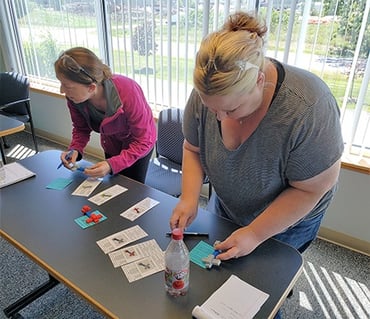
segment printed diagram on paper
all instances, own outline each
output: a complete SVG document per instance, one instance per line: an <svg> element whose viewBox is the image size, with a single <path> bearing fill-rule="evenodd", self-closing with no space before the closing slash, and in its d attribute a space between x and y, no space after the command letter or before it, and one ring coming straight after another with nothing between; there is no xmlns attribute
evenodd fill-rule
<svg viewBox="0 0 370 319"><path fill-rule="evenodd" d="M121 267L127 278L130 283L160 271L164 270L164 253L161 249L156 241L154 239L128 247L126 247L110 253L109 255L114 267Z"/></svg>
<svg viewBox="0 0 370 319"><path fill-rule="evenodd" d="M137 225L124 230L97 241L98 246L102 249L105 254L107 254L130 243L145 237L149 235L139 226Z"/></svg>
<svg viewBox="0 0 370 319"><path fill-rule="evenodd" d="M149 256L139 260L122 266L122 269L130 283L148 276L160 271L164 270L165 267L164 262L164 252L159 253L157 254L152 254Z"/></svg>
<svg viewBox="0 0 370 319"><path fill-rule="evenodd" d="M127 191L127 188L124 187L119 185L115 185L99 193L88 199L90 201L97 205L100 205L108 201L126 191Z"/></svg>
<svg viewBox="0 0 370 319"><path fill-rule="evenodd" d="M120 214L120 216L121 216L131 221L133 221L145 213L153 207L159 204L159 202L155 200L148 197L143 200L139 202Z"/></svg>
<svg viewBox="0 0 370 319"><path fill-rule="evenodd" d="M101 180L99 179L91 179L89 178L84 181L73 191L72 195L79 196L89 197L92 193L101 182Z"/></svg>
<svg viewBox="0 0 370 319"><path fill-rule="evenodd" d="M157 255L162 253L162 250L154 239L152 239L147 241L134 245L127 247L122 248L113 252L109 253L109 256L115 268L141 259L148 256L153 255Z"/></svg>

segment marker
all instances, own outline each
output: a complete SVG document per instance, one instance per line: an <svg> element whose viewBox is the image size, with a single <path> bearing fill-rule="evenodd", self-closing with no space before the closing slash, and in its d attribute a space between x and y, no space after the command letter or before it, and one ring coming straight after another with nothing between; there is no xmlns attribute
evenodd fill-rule
<svg viewBox="0 0 370 319"><path fill-rule="evenodd" d="M66 160L70 160L74 150L70 150L65 157ZM62 162L58 165L57 169L60 169L63 165L63 161L60 161Z"/></svg>
<svg viewBox="0 0 370 319"><path fill-rule="evenodd" d="M201 236L208 237L209 235L208 233L194 232L190 232L187 231L183 232L183 235L186 236ZM168 232L167 231L166 236L171 236L172 234L172 232Z"/></svg>

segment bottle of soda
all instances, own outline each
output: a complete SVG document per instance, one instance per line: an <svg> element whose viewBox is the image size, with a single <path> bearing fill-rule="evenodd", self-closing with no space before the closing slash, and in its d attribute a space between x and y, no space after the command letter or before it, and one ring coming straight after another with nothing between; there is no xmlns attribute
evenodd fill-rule
<svg viewBox="0 0 370 319"><path fill-rule="evenodd" d="M165 286L166 290L170 295L175 296L182 296L186 294L188 290L189 284L189 274L190 270L189 259L189 252L183 240L183 233L181 229L176 228L172 232L172 237L170 242L165 252Z"/></svg>

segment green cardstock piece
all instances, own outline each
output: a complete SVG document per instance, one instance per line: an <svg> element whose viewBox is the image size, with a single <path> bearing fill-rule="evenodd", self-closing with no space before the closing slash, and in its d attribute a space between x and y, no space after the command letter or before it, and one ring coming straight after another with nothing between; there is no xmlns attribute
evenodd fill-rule
<svg viewBox="0 0 370 319"><path fill-rule="evenodd" d="M201 241L191 250L190 255L190 260L194 263L205 269L206 269L205 263L202 260L202 258L205 258L214 252L214 247L211 245L203 241Z"/></svg>
<svg viewBox="0 0 370 319"><path fill-rule="evenodd" d="M96 210L93 212L91 213L98 215L98 214L102 215L102 216L97 223L93 222L87 223L86 221L89 217L85 215L84 215L80 217L75 219L75 221L80 227L84 229L90 227L94 226L98 224L107 219L107 217L100 212L101 211Z"/></svg>
<svg viewBox="0 0 370 319"><path fill-rule="evenodd" d="M71 182L72 184L72 179L61 178L57 178L48 185L45 187L48 189L62 190L63 189L69 185Z"/></svg>

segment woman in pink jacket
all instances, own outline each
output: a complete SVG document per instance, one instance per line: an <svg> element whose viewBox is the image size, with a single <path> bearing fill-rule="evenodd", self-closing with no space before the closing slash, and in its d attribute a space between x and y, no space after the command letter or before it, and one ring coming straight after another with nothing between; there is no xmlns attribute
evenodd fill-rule
<svg viewBox="0 0 370 319"><path fill-rule="evenodd" d="M156 140L156 129L152 112L139 85L132 79L119 75L113 75L109 67L103 63L92 51L82 47L76 47L63 52L54 64L56 75L61 84L60 92L65 94L73 125L72 140L67 151L61 154L61 160L64 166L70 169L74 168L76 162L82 158L84 149L89 141L91 132L94 131L100 133L101 144L104 151L106 160L97 163L85 169L84 174L93 177L102 177L108 174L121 174L144 183L149 160L151 156Z"/></svg>

